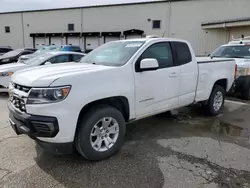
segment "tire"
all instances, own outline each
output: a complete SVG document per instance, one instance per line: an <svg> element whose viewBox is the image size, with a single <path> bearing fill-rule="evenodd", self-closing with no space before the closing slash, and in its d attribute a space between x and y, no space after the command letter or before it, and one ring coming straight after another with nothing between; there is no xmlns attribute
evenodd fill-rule
<svg viewBox="0 0 250 188"><path fill-rule="evenodd" d="M111 156L115 155L121 148L123 144L126 130L124 117L120 111L113 107L107 105L98 106L93 108L84 116L82 120L78 126L76 133L75 142L75 147L79 154L89 160L96 161L102 160ZM118 136L116 133L112 134L111 132L117 132L118 129ZM114 142L110 142L110 138ZM98 135L100 136L91 136L93 135ZM108 122L111 122L108 126ZM111 129L112 126L112 131Z"/></svg>
<svg viewBox="0 0 250 188"><path fill-rule="evenodd" d="M224 88L218 85L215 85L213 88L212 92L207 103L205 107L206 107L207 111L211 116L215 116L221 113L222 110L224 105L225 98L225 94L226 92ZM218 97L221 93L222 100L220 104L220 102L217 102L217 106L215 105L214 104L216 99L218 99Z"/></svg>
<svg viewBox="0 0 250 188"><path fill-rule="evenodd" d="M242 98L246 100L250 100L250 84L247 86L249 87L243 90L241 96L242 94Z"/></svg>

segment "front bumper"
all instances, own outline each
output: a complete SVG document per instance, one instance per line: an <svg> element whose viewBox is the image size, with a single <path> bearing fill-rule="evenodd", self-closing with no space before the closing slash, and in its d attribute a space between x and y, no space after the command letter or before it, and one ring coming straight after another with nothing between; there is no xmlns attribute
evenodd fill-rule
<svg viewBox="0 0 250 188"><path fill-rule="evenodd" d="M9 113L9 120L12 127L17 134L25 134L36 141L36 142L46 150L55 153L72 153L73 143L56 143L44 142L38 139L38 137L49 138L53 138L58 134L59 130L59 128L57 118L54 117L42 116L33 115L22 112L19 111L14 108L10 102L8 103Z"/></svg>
<svg viewBox="0 0 250 188"><path fill-rule="evenodd" d="M234 90L236 93L240 93L244 92L248 90L250 86L250 75L246 76L241 76L235 80L235 86Z"/></svg>

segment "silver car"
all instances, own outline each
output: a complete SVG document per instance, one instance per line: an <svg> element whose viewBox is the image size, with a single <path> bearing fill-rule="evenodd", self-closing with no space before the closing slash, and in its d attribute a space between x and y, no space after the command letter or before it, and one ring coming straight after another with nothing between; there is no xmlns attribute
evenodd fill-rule
<svg viewBox="0 0 250 188"><path fill-rule="evenodd" d="M10 82L11 76L14 72L27 68L36 66L53 64L71 62L77 62L81 60L81 58L85 56L85 54L83 53L71 52L63 51L59 51L57 52L48 52L41 55L39 55L22 63L12 63L0 66L0 93L2 92L6 92Z"/></svg>

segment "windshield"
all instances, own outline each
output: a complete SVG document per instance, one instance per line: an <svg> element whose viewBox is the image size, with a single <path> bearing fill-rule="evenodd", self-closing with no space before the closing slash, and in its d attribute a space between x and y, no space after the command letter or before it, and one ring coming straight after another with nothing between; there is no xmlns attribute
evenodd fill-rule
<svg viewBox="0 0 250 188"><path fill-rule="evenodd" d="M247 46L239 45L237 46L222 46L216 49L210 56L214 57L218 57L233 58L245 58L250 59L250 46Z"/></svg>
<svg viewBox="0 0 250 188"><path fill-rule="evenodd" d="M30 59L22 63L32 66L35 65L39 65L54 55L48 54L42 54L44 55L40 55Z"/></svg>
<svg viewBox="0 0 250 188"><path fill-rule="evenodd" d="M59 49L55 46L46 46L42 47L35 52L34 54L39 54L44 53L50 51L58 50Z"/></svg>
<svg viewBox="0 0 250 188"><path fill-rule="evenodd" d="M20 50L16 50L5 53L2 57L10 57L15 56L21 53L22 50L18 49Z"/></svg>
<svg viewBox="0 0 250 188"><path fill-rule="evenodd" d="M121 41L117 42L112 42L105 44L94 50L80 60L81 63L89 63L102 65L111 66L121 66L125 64L135 53L143 44L145 42L141 41Z"/></svg>

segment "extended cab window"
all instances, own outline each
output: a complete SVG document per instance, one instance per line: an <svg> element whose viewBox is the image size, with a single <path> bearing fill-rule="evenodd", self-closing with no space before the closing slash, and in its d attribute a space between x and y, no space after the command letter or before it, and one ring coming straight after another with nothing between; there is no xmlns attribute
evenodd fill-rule
<svg viewBox="0 0 250 188"><path fill-rule="evenodd" d="M164 68L173 66L173 61L171 48L169 43L163 42L161 43L157 43L152 45L141 55L140 60L140 61L147 58L152 58L157 60L159 64L159 68Z"/></svg>
<svg viewBox="0 0 250 188"><path fill-rule="evenodd" d="M182 65L188 63L192 61L192 58L190 50L187 44L183 42L172 42L172 44L175 50L176 58L176 62L178 65Z"/></svg>

